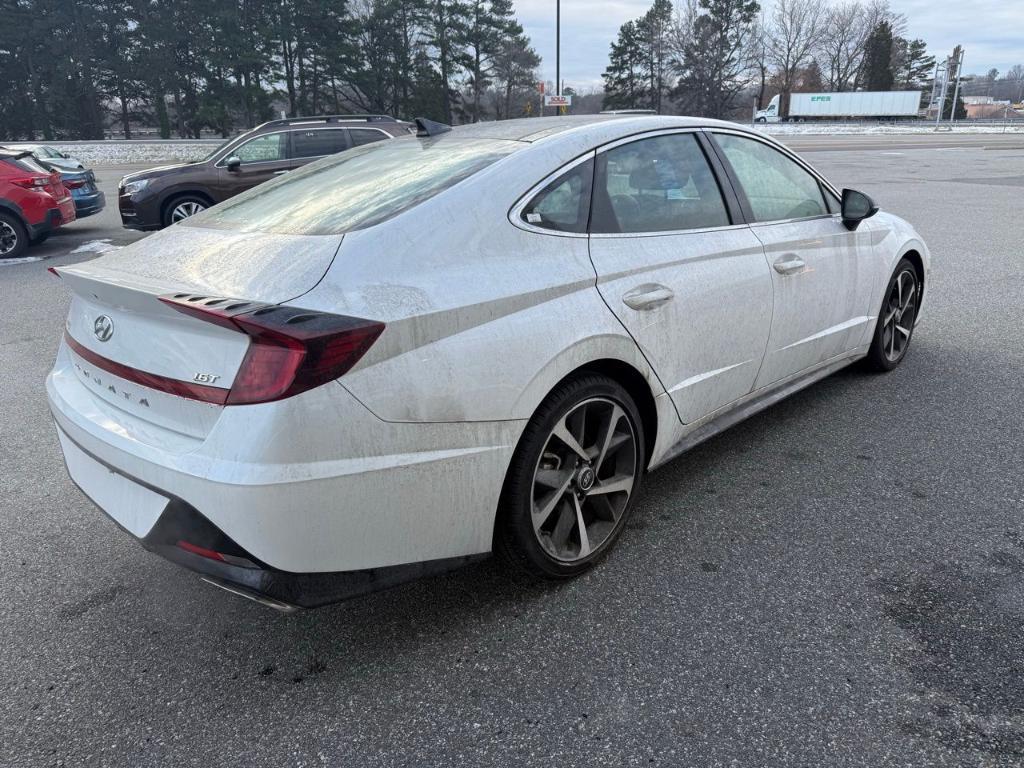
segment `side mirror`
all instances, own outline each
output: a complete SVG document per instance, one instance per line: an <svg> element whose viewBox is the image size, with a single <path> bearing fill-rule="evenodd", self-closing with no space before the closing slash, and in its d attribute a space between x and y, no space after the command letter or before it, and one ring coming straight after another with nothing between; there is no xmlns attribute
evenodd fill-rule
<svg viewBox="0 0 1024 768"><path fill-rule="evenodd" d="M70 159L70 155L65 152L60 152L62 153L59 153L62 158L66 159Z"/></svg>
<svg viewBox="0 0 1024 768"><path fill-rule="evenodd" d="M229 156L225 162L225 166L228 171L234 172L238 171L242 163L241 159L236 156Z"/></svg>
<svg viewBox="0 0 1024 768"><path fill-rule="evenodd" d="M850 189L844 189L842 193L841 214L843 222L847 229L851 231L856 230L862 220L869 218L877 213L879 209L870 197L863 193Z"/></svg>

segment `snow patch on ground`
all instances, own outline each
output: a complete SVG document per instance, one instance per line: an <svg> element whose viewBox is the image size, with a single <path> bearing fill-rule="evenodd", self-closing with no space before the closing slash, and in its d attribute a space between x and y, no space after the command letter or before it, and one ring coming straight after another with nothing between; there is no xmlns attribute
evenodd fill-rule
<svg viewBox="0 0 1024 768"><path fill-rule="evenodd" d="M0 267L9 266L20 264L31 263L41 261L44 257L36 256L31 257L26 257L10 259L0 259Z"/></svg>
<svg viewBox="0 0 1024 768"><path fill-rule="evenodd" d="M217 142L157 142L129 141L63 144L53 144L58 150L82 161L86 166L103 165L175 163L202 159L217 146Z"/></svg>
<svg viewBox="0 0 1024 768"><path fill-rule="evenodd" d="M124 246L112 245L109 239L99 239L84 243L70 252L71 254L90 253L100 254L119 249Z"/></svg>

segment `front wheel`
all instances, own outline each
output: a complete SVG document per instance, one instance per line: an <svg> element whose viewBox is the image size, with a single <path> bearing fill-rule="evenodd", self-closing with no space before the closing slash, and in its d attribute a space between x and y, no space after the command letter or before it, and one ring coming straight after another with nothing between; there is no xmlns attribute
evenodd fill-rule
<svg viewBox="0 0 1024 768"><path fill-rule="evenodd" d="M890 279L877 320L874 336L865 362L870 369L883 372L893 370L907 354L914 329L920 294L920 280L914 265L908 259L902 259Z"/></svg>
<svg viewBox="0 0 1024 768"><path fill-rule="evenodd" d="M190 217L204 210L209 206L209 202L204 198L192 195L188 195L174 199L167 205L164 217L164 227L168 226Z"/></svg>
<svg viewBox="0 0 1024 768"><path fill-rule="evenodd" d="M510 464L495 529L495 552L516 570L534 578L560 579L573 577L589 568L611 548L624 526L640 487L645 458L643 427L637 407L627 391L615 381L599 374L585 374L562 383L542 404L526 428Z"/></svg>

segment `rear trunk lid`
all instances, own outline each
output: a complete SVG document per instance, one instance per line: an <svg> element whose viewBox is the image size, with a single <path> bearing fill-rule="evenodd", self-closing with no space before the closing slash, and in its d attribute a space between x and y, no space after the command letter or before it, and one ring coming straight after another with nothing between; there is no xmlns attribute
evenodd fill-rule
<svg viewBox="0 0 1024 768"><path fill-rule="evenodd" d="M178 225L90 262L54 269L73 293L66 328L67 345L62 383L73 382L88 390L90 407L96 406L95 419L112 425L139 441L157 443L162 428L199 441L206 437L224 405L217 402L218 390L228 391L250 344L246 334L180 312L159 298L177 296L225 298L224 307L242 302L276 305L297 298L317 284L330 265L343 237L236 233ZM210 396L206 400L174 395L170 390L196 388ZM147 375L164 383L159 387L146 386Z"/></svg>

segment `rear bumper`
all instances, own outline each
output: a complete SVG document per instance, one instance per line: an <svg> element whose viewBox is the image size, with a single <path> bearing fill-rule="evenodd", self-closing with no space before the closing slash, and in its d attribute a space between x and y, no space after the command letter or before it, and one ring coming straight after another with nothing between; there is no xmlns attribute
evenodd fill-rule
<svg viewBox="0 0 1024 768"><path fill-rule="evenodd" d="M185 437L124 411L86 384L66 345L61 346L55 369L47 379L47 393L70 474L84 493L143 544L182 565L254 592L293 604L314 605L381 588L421 574L444 570L490 551L497 503L508 462L523 426L521 422L450 424L394 424L380 421L338 384L329 383L289 399L265 405L223 407L203 437ZM193 520L203 520L262 572L244 572L179 551L166 537L151 538L166 515L181 516L185 509ZM103 386L138 394L140 387L104 373Z"/></svg>
<svg viewBox="0 0 1024 768"><path fill-rule="evenodd" d="M66 217L66 213L60 208L53 208L48 210L46 216L38 223L29 225L29 237L33 240L51 233L57 229L63 224L75 219L73 212L69 219Z"/></svg>
<svg viewBox="0 0 1024 768"><path fill-rule="evenodd" d="M98 213L104 209L105 205L105 194L99 190L78 194L74 192L72 194L74 201L76 213L76 217L80 219Z"/></svg>
<svg viewBox="0 0 1024 768"><path fill-rule="evenodd" d="M146 549L205 577L207 581L235 593L281 610L318 607L393 587L421 577L443 573L460 567L487 555L464 556L386 567L337 572L296 573L277 569L262 562L241 547L188 503L142 483L103 461L76 443L58 425L57 429L69 475L77 487L105 514ZM150 529L142 537L135 520L118 519L106 511L101 500L94 497L87 488L90 463L118 477L119 482L136 486L165 501ZM217 559L202 555L181 546L183 542L211 552L221 553L228 559Z"/></svg>

